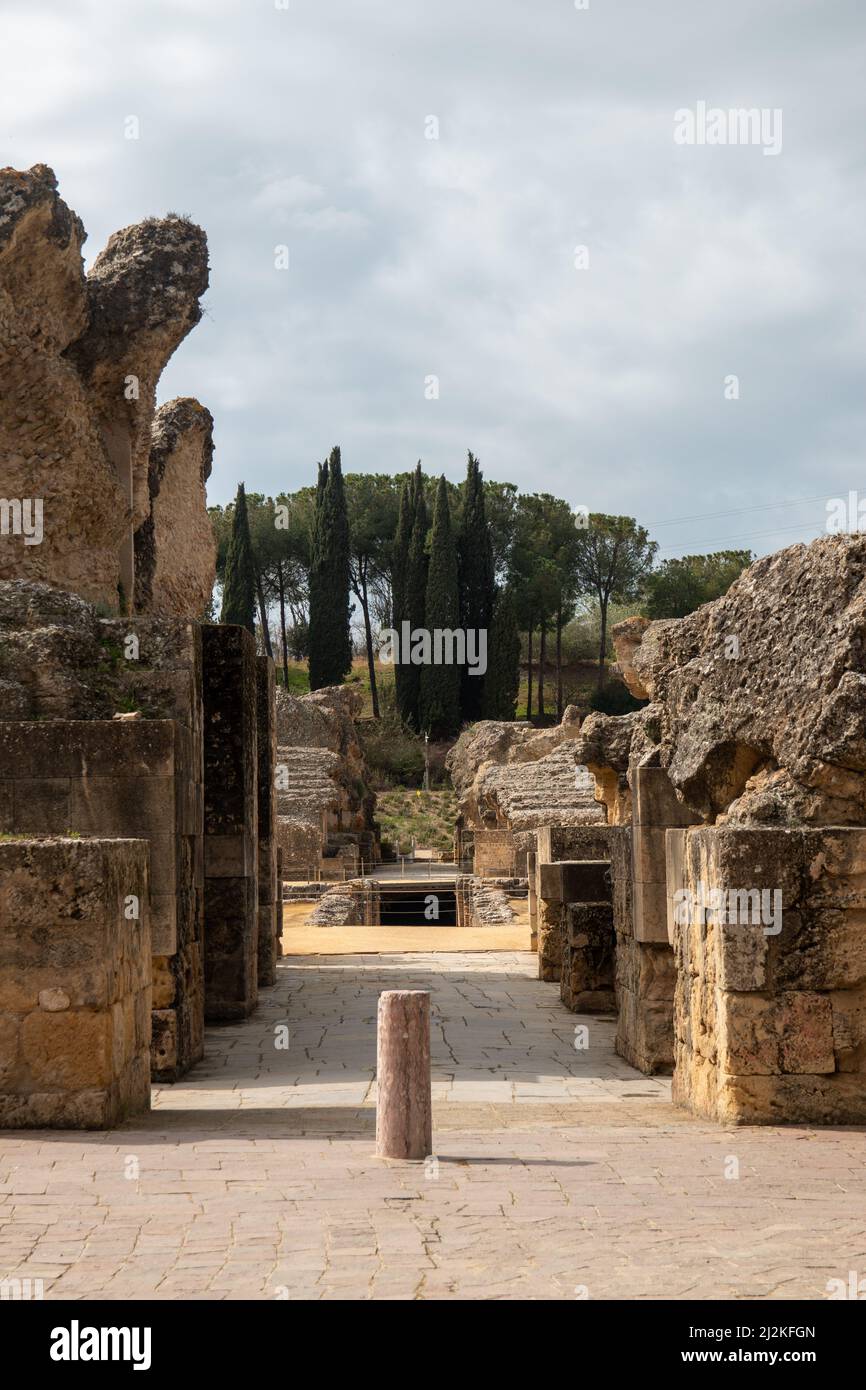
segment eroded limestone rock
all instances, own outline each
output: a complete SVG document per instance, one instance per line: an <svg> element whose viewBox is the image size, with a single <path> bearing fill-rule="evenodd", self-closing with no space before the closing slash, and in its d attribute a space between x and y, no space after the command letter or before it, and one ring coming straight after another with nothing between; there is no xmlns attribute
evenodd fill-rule
<svg viewBox="0 0 866 1390"><path fill-rule="evenodd" d="M636 614L613 626L611 633L619 673L632 696L637 699L645 699L649 697L634 668L633 658L643 639L650 624L650 620Z"/></svg>
<svg viewBox="0 0 866 1390"><path fill-rule="evenodd" d="M664 767L683 802L704 820L745 824L861 824L866 811L866 534L824 536L808 545L799 544L757 561L736 580L726 595L683 618L650 624L632 654L633 680L652 701L645 709L621 718L593 715L584 723L578 743L578 759L592 767L604 798L612 802L629 770L639 764Z"/></svg>
<svg viewBox="0 0 866 1390"><path fill-rule="evenodd" d="M467 825L476 828L508 827L517 832L526 832L544 825L579 825L604 821L604 809L595 801L593 783L586 768L575 764L575 740L581 725L577 708L569 706L560 725L537 731L527 722L482 721L463 732L445 760Z"/></svg>
<svg viewBox="0 0 866 1390"><path fill-rule="evenodd" d="M335 864L351 840L358 852L353 858L369 864L376 859L375 795L367 788L369 777L355 722L363 704L360 694L348 686L328 687L300 698L278 688L276 698L277 756L277 837L283 851L284 871L289 878L311 876L323 867L323 858L331 851Z"/></svg>
<svg viewBox="0 0 866 1390"><path fill-rule="evenodd" d="M162 219L150 218L114 233L96 258L87 277L89 320L87 329L68 351L89 389L110 453L122 477L128 470L133 524L137 528L149 514L150 496L148 479L156 384L170 356L202 316L199 300L208 286L207 242L203 230L188 220L173 215Z"/></svg>
<svg viewBox="0 0 866 1390"><path fill-rule="evenodd" d="M213 451L213 416L194 398L176 398L158 408L152 426L149 471L150 512L135 534L135 611L171 615L203 616L210 601L216 574L216 545L206 503L206 483L211 471Z"/></svg>
<svg viewBox="0 0 866 1390"><path fill-rule="evenodd" d="M182 218L151 219L114 234L85 279L80 249L86 236L81 221L58 196L55 175L45 165L25 171L0 170L0 490L11 518L0 541L0 578L43 581L116 611L133 602L133 530L150 516L149 467L156 384L167 359L201 316L199 300L209 281L204 231Z"/></svg>
<svg viewBox="0 0 866 1390"><path fill-rule="evenodd" d="M116 609L120 545L129 523L126 499L109 459L86 390L75 367L63 353L86 328L89 310L81 250L85 235L81 222L58 195L54 173L42 164L27 171L0 169L0 446L0 496L30 515L0 538L0 578L45 581Z"/></svg>

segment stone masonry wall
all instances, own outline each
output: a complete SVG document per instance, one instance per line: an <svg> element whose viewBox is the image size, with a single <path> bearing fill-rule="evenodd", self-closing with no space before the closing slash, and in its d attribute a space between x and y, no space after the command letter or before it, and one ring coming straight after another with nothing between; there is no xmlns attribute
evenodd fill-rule
<svg viewBox="0 0 866 1390"><path fill-rule="evenodd" d="M203 630L204 720L204 908L205 1018L216 1022L246 1017L256 1006L258 990L258 918L257 675L255 645L252 635L242 627L206 625Z"/></svg>
<svg viewBox="0 0 866 1390"><path fill-rule="evenodd" d="M673 1000L676 976L673 953L668 943L638 942L634 937L631 826L611 827L610 850L616 944L616 994L618 1018L615 1051L629 1063L647 1074L669 1073L673 1066Z"/></svg>
<svg viewBox="0 0 866 1390"><path fill-rule="evenodd" d="M495 877L512 874L514 870L515 850L512 832L507 829L488 829L474 831L474 874L480 877Z"/></svg>
<svg viewBox="0 0 866 1390"><path fill-rule="evenodd" d="M74 834L131 837L149 842L150 947L153 957L152 1067L155 1080L174 1081L201 1057L203 1049L203 975L201 909L201 833L194 745L190 731L172 720L0 722L0 832L48 835Z"/></svg>
<svg viewBox="0 0 866 1390"><path fill-rule="evenodd" d="M0 841L0 1128L108 1128L150 1106L151 953L148 908L148 847L142 840L49 838Z"/></svg>
<svg viewBox="0 0 866 1390"><path fill-rule="evenodd" d="M199 300L208 285L207 245L203 230L181 217L151 218L113 234L85 277L81 252L84 226L58 195L56 177L46 165L26 170L0 169L0 456L4 457L3 496L40 504L43 536L40 544L24 545L22 537L0 547L0 578L38 580L106 605L112 612L127 611L134 605L134 532L150 515L149 464L157 382L169 357L202 315ZM205 537L204 568L209 564L201 507L178 555L185 553L186 575L196 583L190 564L197 534ZM187 613L188 590L176 593L180 608L166 611Z"/></svg>
<svg viewBox="0 0 866 1390"><path fill-rule="evenodd" d="M674 1099L696 1113L726 1123L866 1124L866 828L775 829L726 826L668 831L669 890L677 967Z"/></svg>
<svg viewBox="0 0 866 1390"><path fill-rule="evenodd" d="M605 826L549 825L536 831L535 904L539 979L555 982L560 980L562 957L563 934L565 926L565 902L561 896L545 899L544 891L562 892L562 881L554 875L547 878L544 887L541 882L542 866L568 860L609 860L610 829Z"/></svg>

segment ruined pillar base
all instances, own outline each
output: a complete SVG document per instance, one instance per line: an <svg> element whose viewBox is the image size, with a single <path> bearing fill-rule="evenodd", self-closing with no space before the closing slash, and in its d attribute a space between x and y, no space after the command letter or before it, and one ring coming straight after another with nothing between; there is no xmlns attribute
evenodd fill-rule
<svg viewBox="0 0 866 1390"><path fill-rule="evenodd" d="M562 960L560 995L563 1002L572 1012L614 1012L616 1005L614 987L614 938L612 906L608 903L577 903L569 903L566 908L562 944Z"/></svg>
<svg viewBox="0 0 866 1390"><path fill-rule="evenodd" d="M610 828L610 844L616 953L615 981L618 1018L615 1051L631 1065L648 1075L670 1073L673 1067L673 1006L675 975L673 951L667 943L638 941L634 936L632 838L631 826Z"/></svg>
<svg viewBox="0 0 866 1390"><path fill-rule="evenodd" d="M675 1012L676 1046L673 1100L698 1115L725 1123L866 1124L866 830L860 828L766 829L720 826L668 832L668 880L677 969Z"/></svg>
<svg viewBox="0 0 866 1390"><path fill-rule="evenodd" d="M254 638L245 628L231 625L205 625L202 632L204 708L204 945L205 1019L210 1022L233 1021L247 1017L256 1006L258 995L258 861L259 857L257 768L258 677Z"/></svg>
<svg viewBox="0 0 866 1390"><path fill-rule="evenodd" d="M148 904L148 845L141 840L23 838L0 842L0 1128L105 1129L150 1108L151 950Z"/></svg>

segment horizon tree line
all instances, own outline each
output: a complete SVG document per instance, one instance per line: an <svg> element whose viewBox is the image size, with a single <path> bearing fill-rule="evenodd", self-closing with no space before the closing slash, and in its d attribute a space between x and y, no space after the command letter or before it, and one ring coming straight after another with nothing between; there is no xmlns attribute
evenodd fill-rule
<svg viewBox="0 0 866 1390"><path fill-rule="evenodd" d="M487 672L473 677L466 666L394 664L395 703L403 721L418 732L441 738L480 718L514 719L521 669L521 633L526 641L527 717L547 717L545 681L553 647L556 716L564 712L563 633L581 606L593 605L598 615L597 695L603 698L610 605L635 602L651 618L681 616L724 592L752 558L750 551L725 551L654 563L658 547L634 518L574 513L568 503L547 493L520 494L514 484L485 481L476 457L469 451L466 478L461 485L425 477L420 461L409 475L343 474L338 446L318 466L316 485L271 499L239 489L234 505L209 508L218 542L218 577L222 584L221 620L261 629L263 650L274 656L269 615L276 610L283 682L290 684L289 660L308 660L310 689L342 682L352 668L351 610L354 604L361 621L374 718L382 716L376 660L379 632L408 620L411 629L484 630L487 634Z"/></svg>

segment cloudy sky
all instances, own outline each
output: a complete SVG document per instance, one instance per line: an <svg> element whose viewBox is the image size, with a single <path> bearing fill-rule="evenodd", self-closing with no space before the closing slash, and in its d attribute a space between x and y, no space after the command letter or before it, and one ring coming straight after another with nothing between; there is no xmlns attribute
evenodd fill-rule
<svg viewBox="0 0 866 1390"><path fill-rule="evenodd" d="M0 0L0 164L54 166L64 199L84 218L91 260L114 229L171 210L191 215L208 233L212 270L205 317L166 369L159 396L196 395L216 416L212 501L228 501L238 482L269 493L312 481L315 461L339 441L346 470L403 471L421 457L426 471L460 479L471 447L488 475L600 510L638 516L669 555L737 545L762 553L822 531L826 498L866 489L865 175L866 171L866 7L859 0L591 0L587 10L562 0L286 0L189 0ZM760 145L676 144L674 112L707 107L781 110L782 152L767 156ZM275 247L285 245L290 268L275 268ZM738 377L740 399L725 399L729 376ZM139 139L126 139L130 115L139 121Z"/></svg>

